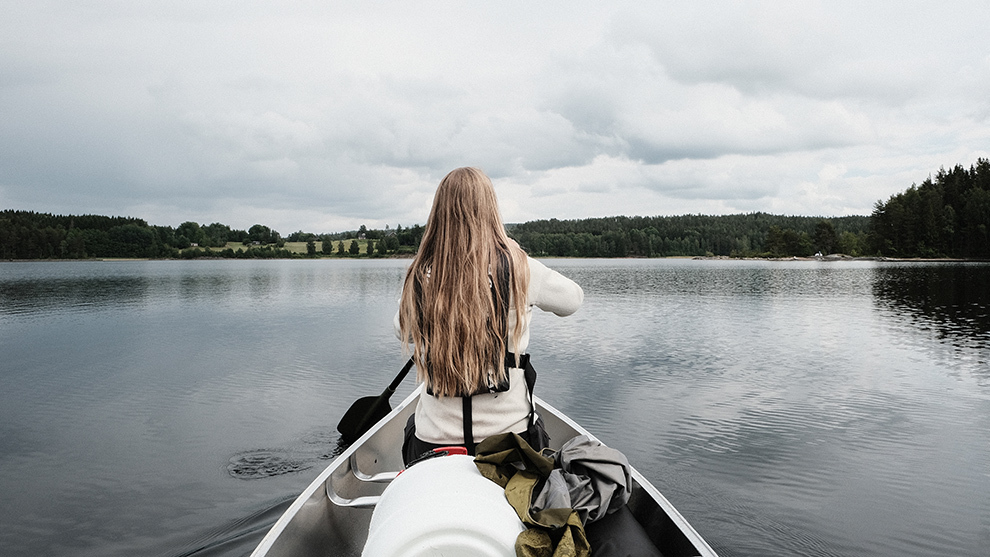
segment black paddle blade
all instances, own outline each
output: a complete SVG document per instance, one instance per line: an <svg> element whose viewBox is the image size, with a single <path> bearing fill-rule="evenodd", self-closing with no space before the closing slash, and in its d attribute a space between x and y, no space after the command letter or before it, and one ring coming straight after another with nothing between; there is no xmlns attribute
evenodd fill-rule
<svg viewBox="0 0 990 557"><path fill-rule="evenodd" d="M342 440L348 443L355 441L391 411L389 399L414 364L411 357L405 364L389 386L378 397L364 397L354 402L338 423L337 429L341 434Z"/></svg>
<svg viewBox="0 0 990 557"><path fill-rule="evenodd" d="M391 410L388 398L389 393L387 391L381 395L364 397L354 402L341 419L337 426L337 430L345 441L352 442L357 439L388 414Z"/></svg>

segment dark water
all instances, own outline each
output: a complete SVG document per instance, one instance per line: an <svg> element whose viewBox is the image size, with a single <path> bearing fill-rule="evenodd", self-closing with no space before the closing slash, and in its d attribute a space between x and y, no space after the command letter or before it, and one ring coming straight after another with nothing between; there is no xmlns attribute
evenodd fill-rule
<svg viewBox="0 0 990 557"><path fill-rule="evenodd" d="M531 347L540 375L539 394L629 456L723 556L794 555L904 556L987 555L990 544L990 265L634 260L551 260L547 263L583 284L586 306L569 319L537 315ZM334 424L353 399L380 392L403 361L391 329L404 261L170 261L166 262L0 263L0 555L246 555L293 498L339 450ZM395 401L412 389L411 381L396 394Z"/></svg>

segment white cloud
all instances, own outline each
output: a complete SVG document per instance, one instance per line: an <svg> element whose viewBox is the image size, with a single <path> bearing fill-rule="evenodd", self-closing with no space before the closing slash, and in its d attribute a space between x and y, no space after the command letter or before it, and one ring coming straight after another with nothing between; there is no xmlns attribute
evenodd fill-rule
<svg viewBox="0 0 990 557"><path fill-rule="evenodd" d="M258 220L281 231L424 222L437 181L456 165L479 165L497 181L506 219L756 211L816 214L868 214L874 202L927 177L940 166L969 165L990 146L990 42L984 37L990 16L980 2L889 4L800 2L465 4L437 2L236 2L0 2L0 118L0 193L5 207L64 213L131 214L159 224L218 221L245 228Z"/></svg>

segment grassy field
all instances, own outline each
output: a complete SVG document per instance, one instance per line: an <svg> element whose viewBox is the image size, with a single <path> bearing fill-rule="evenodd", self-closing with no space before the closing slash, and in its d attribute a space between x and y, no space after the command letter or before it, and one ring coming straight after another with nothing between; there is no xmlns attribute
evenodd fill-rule
<svg viewBox="0 0 990 557"><path fill-rule="evenodd" d="M370 240L357 240L359 251L357 255L352 255L349 250L352 240L343 240L344 252L342 256L337 253L338 240L333 242L333 252L328 255L322 254L322 241L316 241L317 257L324 258L330 257L335 258L341 257L348 258L368 258L367 249ZM235 252L260 246L246 246L239 242L228 242L225 246L221 247L206 248L198 247L179 250L183 253L193 250L200 250L200 255L207 249L215 253L229 249ZM307 242L285 242L284 246L280 248L273 244L266 247L285 250L295 254L307 256ZM395 257L404 258L413 257L416 252L416 248L412 246L400 246L397 252L390 252L385 256L390 258ZM376 252L375 257L380 257Z"/></svg>
<svg viewBox="0 0 990 557"><path fill-rule="evenodd" d="M307 254L307 242L286 242L283 248L294 253L305 255ZM216 248L210 248L214 251L221 251L229 248L236 252L239 249L246 249L253 246L245 246L238 242L229 242L224 247ZM389 256L410 256L415 253L411 246L401 246L398 253L390 253ZM359 249L358 256L366 256L368 240L357 239ZM344 257L352 257L349 251L351 240L343 240L344 250L345 250ZM322 241L316 241L317 256L328 257L322 253ZM337 252L337 246L339 241L334 241L332 257L338 257Z"/></svg>
<svg viewBox="0 0 990 557"><path fill-rule="evenodd" d="M294 253L307 254L307 242L286 242L283 249L288 250ZM239 249L244 249L251 246L245 246L238 242L231 242L222 248L212 248L215 250L222 250L228 248L235 250ZM368 240L361 240L357 240L359 247L359 254L364 256L367 252L367 248ZM349 250L351 240L344 240L345 255L349 255ZM322 242L317 240L316 244L317 254L322 256ZM337 240L333 244L333 255L337 255Z"/></svg>

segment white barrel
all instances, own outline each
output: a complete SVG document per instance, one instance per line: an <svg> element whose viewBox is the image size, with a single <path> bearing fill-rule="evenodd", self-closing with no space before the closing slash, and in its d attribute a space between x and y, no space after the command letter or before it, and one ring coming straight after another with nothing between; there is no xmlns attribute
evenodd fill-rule
<svg viewBox="0 0 990 557"><path fill-rule="evenodd" d="M515 557L514 544L517 537L525 528L514 510L505 499L504 490L478 472L472 456L452 455L423 461L404 471L386 488L373 513L367 542L362 555L366 557L413 557L466 555L485 557Z"/></svg>

